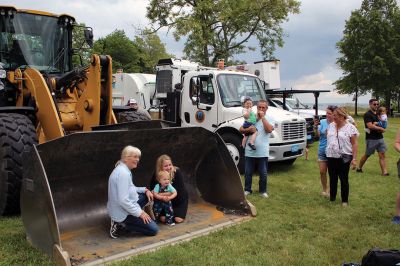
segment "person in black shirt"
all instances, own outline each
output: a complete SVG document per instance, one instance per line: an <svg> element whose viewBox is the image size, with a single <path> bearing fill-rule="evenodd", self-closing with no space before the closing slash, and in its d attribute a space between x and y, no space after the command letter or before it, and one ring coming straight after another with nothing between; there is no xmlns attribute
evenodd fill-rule
<svg viewBox="0 0 400 266"><path fill-rule="evenodd" d="M383 134L385 131L385 129L374 124L374 122L380 122L377 114L377 110L379 106L377 99L369 99L369 108L371 109L364 114L364 120L366 136L366 149L365 153L360 160L359 166L356 171L358 172L362 172L362 168L365 163L370 156L377 150L379 157L379 161L382 173L382 175L387 176L389 175L387 171L385 157L385 153L387 148L383 138Z"/></svg>
<svg viewBox="0 0 400 266"><path fill-rule="evenodd" d="M162 171L166 171L170 173L171 177L171 183L177 192L177 196L171 200L174 214L175 223L181 223L185 220L188 208L188 203L189 197L184 182L184 176L180 169L172 164L172 160L169 156L164 154L158 157L156 164L156 169L155 173ZM156 174L152 176L150 187L153 189L157 183ZM161 213L160 218L159 216L161 222L165 222L165 214ZM159 193L159 195L163 196L163 193ZM167 192L166 196L170 196Z"/></svg>

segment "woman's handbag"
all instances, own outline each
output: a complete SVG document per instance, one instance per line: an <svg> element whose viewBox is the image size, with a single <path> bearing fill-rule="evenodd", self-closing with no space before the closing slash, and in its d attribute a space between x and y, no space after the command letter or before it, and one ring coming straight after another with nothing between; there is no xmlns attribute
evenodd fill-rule
<svg viewBox="0 0 400 266"><path fill-rule="evenodd" d="M353 156L348 154L341 154L341 158L343 162L344 163L348 163L352 161Z"/></svg>
<svg viewBox="0 0 400 266"><path fill-rule="evenodd" d="M349 154L343 154L345 153L341 154L340 153L340 157L345 164L351 162L353 158L353 156ZM337 131L337 138L339 149L340 152L341 148L338 136L338 129Z"/></svg>

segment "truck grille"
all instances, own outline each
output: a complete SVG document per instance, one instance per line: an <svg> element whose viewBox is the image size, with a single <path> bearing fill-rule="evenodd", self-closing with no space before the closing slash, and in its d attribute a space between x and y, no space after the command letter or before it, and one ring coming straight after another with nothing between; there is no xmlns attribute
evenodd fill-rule
<svg viewBox="0 0 400 266"><path fill-rule="evenodd" d="M294 122L290 123L283 123L282 126L282 137L284 141L287 140L301 139L305 137L305 123L303 122Z"/></svg>

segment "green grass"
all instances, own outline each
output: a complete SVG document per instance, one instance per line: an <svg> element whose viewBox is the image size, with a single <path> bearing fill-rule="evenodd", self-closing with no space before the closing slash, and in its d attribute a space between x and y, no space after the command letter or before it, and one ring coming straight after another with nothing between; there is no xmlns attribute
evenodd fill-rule
<svg viewBox="0 0 400 266"><path fill-rule="evenodd" d="M389 128L385 134L385 139L388 146L387 159L390 177L381 177L377 154L372 156L367 162L362 173L350 172L350 194L348 207L342 207L340 203L340 191L336 203L330 204L329 200L320 196L321 188L316 158L317 142L310 147L309 160L300 157L293 166L273 165L269 172L268 190L271 198L266 199L260 198L256 192L247 198L257 207L258 215L255 219L191 241L163 248L155 252L139 255L128 260L115 263L115 265L158 265L162 264L191 265L340 265L344 262L360 262L363 255L372 247L391 248L400 248L400 226L392 225L390 221L395 212L395 196L400 187L396 172L396 162L400 155L395 152L393 146L396 131L400 126L400 119L390 119ZM50 263L46 256L30 247L25 239L23 227L19 218L0 218L0 265L46 265ZM357 118L361 136L359 140L359 158L365 150L361 118ZM253 182L253 188L257 189L258 177Z"/></svg>

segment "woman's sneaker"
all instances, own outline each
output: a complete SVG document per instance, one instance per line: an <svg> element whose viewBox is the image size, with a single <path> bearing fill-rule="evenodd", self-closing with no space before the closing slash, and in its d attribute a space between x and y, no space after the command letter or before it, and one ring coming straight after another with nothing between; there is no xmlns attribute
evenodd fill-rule
<svg viewBox="0 0 400 266"><path fill-rule="evenodd" d="M111 221L110 231L109 234L110 232L110 237L114 239L118 238L120 234L121 225L119 223L112 220Z"/></svg>

